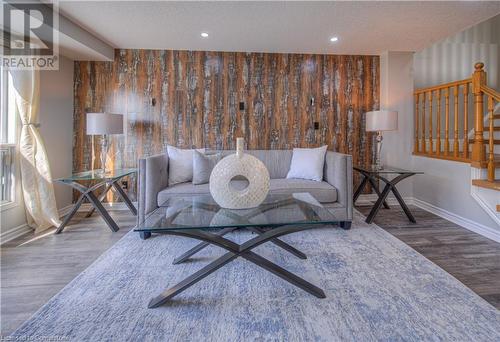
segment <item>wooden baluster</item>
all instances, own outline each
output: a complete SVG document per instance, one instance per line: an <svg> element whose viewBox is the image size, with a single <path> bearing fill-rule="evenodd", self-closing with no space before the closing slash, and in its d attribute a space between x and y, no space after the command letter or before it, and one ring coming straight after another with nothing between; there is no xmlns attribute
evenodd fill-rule
<svg viewBox="0 0 500 342"><path fill-rule="evenodd" d="M464 103L464 128L463 149L463 157L465 158L469 158L469 144L468 133L469 135L468 128L468 97L469 83L465 84L463 89Z"/></svg>
<svg viewBox="0 0 500 342"><path fill-rule="evenodd" d="M450 152L449 135L449 88L446 88L445 91L445 155L448 156Z"/></svg>
<svg viewBox="0 0 500 342"><path fill-rule="evenodd" d="M454 143L453 154L455 157L459 157L459 133L458 122L459 118L458 101L459 90L458 85L455 85L454 88Z"/></svg>
<svg viewBox="0 0 500 342"><path fill-rule="evenodd" d="M423 100L422 105L423 109L422 118L422 126L421 145L421 152L426 153L426 148L425 129L426 109L426 93L423 93Z"/></svg>
<svg viewBox="0 0 500 342"><path fill-rule="evenodd" d="M489 96L488 99L489 124L489 145L488 168L487 175L488 181L494 182L495 176L494 153L494 101L493 97Z"/></svg>
<svg viewBox="0 0 500 342"><path fill-rule="evenodd" d="M419 95L417 92L415 95L415 134L414 141L414 152L417 153L419 152L419 105Z"/></svg>
<svg viewBox="0 0 500 342"><path fill-rule="evenodd" d="M474 143L472 147L472 151L471 160L478 162L484 162L486 157L483 133L484 128L483 119L484 114L483 109L483 94L481 90L481 85L486 85L486 73L483 69L484 65L483 63L475 63L475 70L472 76L472 92L474 96Z"/></svg>
<svg viewBox="0 0 500 342"><path fill-rule="evenodd" d="M432 120L433 100L433 91L431 91L428 93L429 97L429 129L428 127L429 133L429 152L431 155L434 151L433 150L433 124Z"/></svg>
<svg viewBox="0 0 500 342"><path fill-rule="evenodd" d="M437 89L437 121L436 130L437 134L436 139L437 137L436 146L436 154L440 155L441 153L441 89Z"/></svg>

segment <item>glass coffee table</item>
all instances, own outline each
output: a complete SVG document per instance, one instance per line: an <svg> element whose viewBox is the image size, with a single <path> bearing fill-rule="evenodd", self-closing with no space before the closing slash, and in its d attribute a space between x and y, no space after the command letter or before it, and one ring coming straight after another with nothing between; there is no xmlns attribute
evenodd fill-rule
<svg viewBox="0 0 500 342"><path fill-rule="evenodd" d="M86 199L92 204L92 209L87 213L86 217L90 217L96 209L111 230L115 232L119 230L118 226L101 203L110 190L114 189L118 195L125 203L133 215L137 215L137 211L130 199L119 184L122 178L135 174L138 170L134 168L111 169L103 173L102 169L97 169L75 173L67 177L56 179L54 181L65 184L80 192L81 194L72 209L55 232L57 234L61 233ZM106 187L98 198L96 191L102 187Z"/></svg>
<svg viewBox="0 0 500 342"><path fill-rule="evenodd" d="M155 308L165 303L175 296L230 262L241 256L245 259L319 298L326 298L323 290L252 251L256 247L266 243L272 243L299 258L306 259L306 255L298 249L279 239L281 236L326 225L338 224L346 229L350 221L347 209L337 208L330 210L324 207L309 193L296 193L289 195L269 195L261 205L253 209L233 210L221 208L209 195L182 196L170 199L154 211L135 227L135 231L145 234L158 233L188 237L201 242L175 259L173 264L179 264L209 245L215 245L226 250L225 254L151 300L148 307ZM255 232L256 236L241 244L232 241L223 237L228 233L243 228Z"/></svg>
<svg viewBox="0 0 500 342"><path fill-rule="evenodd" d="M371 167L355 166L352 168L363 175L363 179L354 194L353 199L354 204L362 192L368 181L378 196L378 199L364 222L372 223L382 205L387 209L390 208L386 201L387 198L390 192L392 192L408 218L412 223L416 223L416 221L401 195L395 186L403 180L414 175L423 174L423 172L402 169L394 167L385 166L381 169L376 169ZM377 184L377 180L381 180L386 184L381 193Z"/></svg>

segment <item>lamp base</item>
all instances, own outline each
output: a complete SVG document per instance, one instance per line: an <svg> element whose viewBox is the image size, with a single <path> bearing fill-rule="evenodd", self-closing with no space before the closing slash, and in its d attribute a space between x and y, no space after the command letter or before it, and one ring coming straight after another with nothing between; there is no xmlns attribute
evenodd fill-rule
<svg viewBox="0 0 500 342"><path fill-rule="evenodd" d="M372 169L375 170L382 170L383 168L381 161L381 157L382 141L383 139L381 131L378 131L376 137L376 143L377 143L376 147L376 151L375 164L372 165Z"/></svg>
<svg viewBox="0 0 500 342"><path fill-rule="evenodd" d="M106 164L108 148L108 139L107 135L102 135L101 142L101 153L100 157L101 161L101 168L102 174L105 174L106 172Z"/></svg>

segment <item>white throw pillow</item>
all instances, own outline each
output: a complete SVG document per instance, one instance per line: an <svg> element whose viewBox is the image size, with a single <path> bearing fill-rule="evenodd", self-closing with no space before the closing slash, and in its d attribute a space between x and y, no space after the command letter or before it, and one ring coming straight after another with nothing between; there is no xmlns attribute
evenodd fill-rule
<svg viewBox="0 0 500 342"><path fill-rule="evenodd" d="M168 185L171 186L180 183L188 182L192 181L193 175L193 149L181 149L168 145L167 149L169 160ZM198 152L204 153L205 149L197 149Z"/></svg>
<svg viewBox="0 0 500 342"><path fill-rule="evenodd" d="M289 173L288 171L287 178L294 178L318 181L322 181L323 177L324 163L327 145L317 148L294 148Z"/></svg>
<svg viewBox="0 0 500 342"><path fill-rule="evenodd" d="M192 181L193 185L197 185L209 183L210 176L212 171L215 166L222 158L222 153L217 153L209 155L199 152L196 149L193 153L193 176Z"/></svg>

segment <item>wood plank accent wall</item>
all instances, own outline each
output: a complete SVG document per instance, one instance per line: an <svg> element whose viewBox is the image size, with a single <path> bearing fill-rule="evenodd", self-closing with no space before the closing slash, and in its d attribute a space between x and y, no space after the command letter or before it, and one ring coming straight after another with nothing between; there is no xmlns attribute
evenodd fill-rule
<svg viewBox="0 0 500 342"><path fill-rule="evenodd" d="M155 50L116 50L114 62L75 62L74 93L74 150L73 167L75 172L87 169L92 165L92 140L85 132L85 112L104 111L122 113L128 116L125 135L111 137L110 159L108 167L134 167L138 157L160 153L170 144L182 147L204 147L212 149L235 149L235 137L244 136L248 149L290 149L294 147L313 147L328 144L330 150L352 154L354 164L370 165L374 154L371 134L365 132L364 112L379 109L379 56L316 55ZM239 110L239 102L244 102L245 110ZM319 122L319 130L314 130L314 122ZM94 145L98 154L99 144L97 139ZM97 157L93 167L100 167Z"/></svg>

